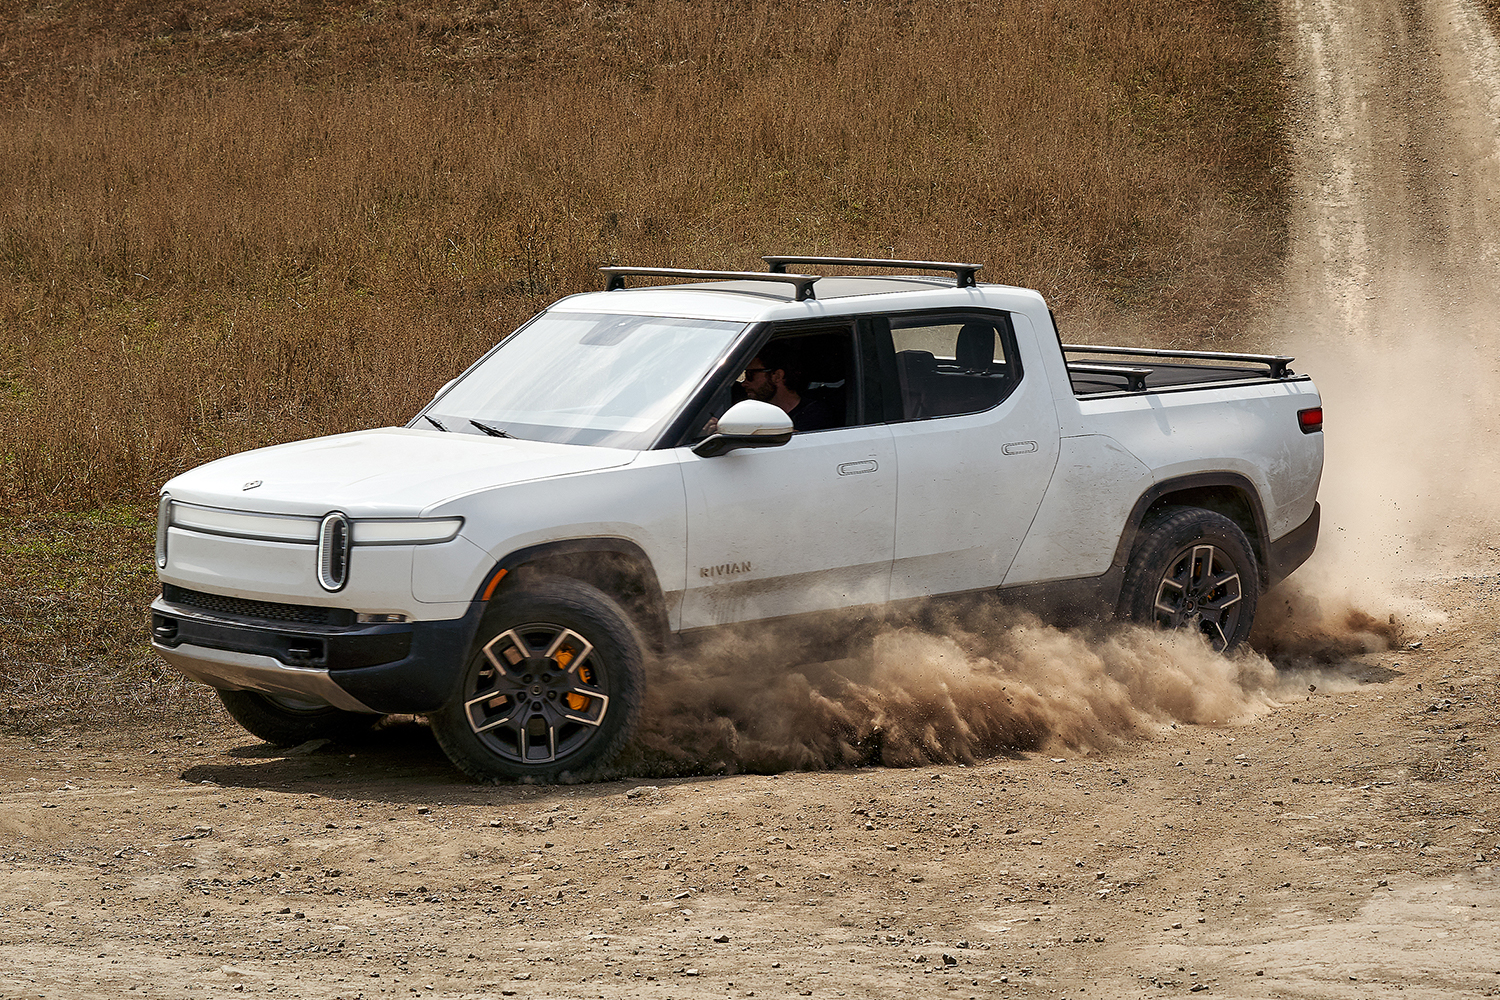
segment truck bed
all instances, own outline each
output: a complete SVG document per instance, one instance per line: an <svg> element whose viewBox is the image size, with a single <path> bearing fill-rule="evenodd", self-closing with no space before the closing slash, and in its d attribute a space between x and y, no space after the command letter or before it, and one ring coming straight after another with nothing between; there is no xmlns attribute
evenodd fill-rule
<svg viewBox="0 0 1500 1000"><path fill-rule="evenodd" d="M1062 348L1074 394L1080 398L1106 395L1172 391L1208 385L1299 378L1288 366L1294 358L1287 356L1243 354L1221 352L1189 351L1065 344Z"/></svg>

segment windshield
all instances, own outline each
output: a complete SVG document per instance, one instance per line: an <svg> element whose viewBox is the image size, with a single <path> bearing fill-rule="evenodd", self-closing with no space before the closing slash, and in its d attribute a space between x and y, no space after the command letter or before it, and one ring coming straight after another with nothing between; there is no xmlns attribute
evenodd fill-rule
<svg viewBox="0 0 1500 1000"><path fill-rule="evenodd" d="M450 430L554 442L636 449L649 447L716 361L725 353L745 326L741 323L698 319L560 312L543 314L502 343L431 404L426 420Z"/></svg>

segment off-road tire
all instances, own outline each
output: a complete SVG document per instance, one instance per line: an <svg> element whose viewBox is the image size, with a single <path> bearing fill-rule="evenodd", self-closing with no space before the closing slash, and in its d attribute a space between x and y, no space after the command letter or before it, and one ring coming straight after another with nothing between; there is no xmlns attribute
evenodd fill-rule
<svg viewBox="0 0 1500 1000"><path fill-rule="evenodd" d="M279 746L296 746L314 739L324 738L339 741L357 737L372 728L383 716L376 714L352 712L328 706L250 691L218 690L217 694L229 714L248 732L269 743Z"/></svg>
<svg viewBox="0 0 1500 1000"><path fill-rule="evenodd" d="M1259 572L1253 550L1243 530L1227 516L1200 508L1172 507L1158 512L1145 522L1127 568L1119 607L1123 618L1170 629L1196 627L1220 651L1232 650L1250 635L1259 591Z"/></svg>
<svg viewBox="0 0 1500 1000"><path fill-rule="evenodd" d="M644 698L644 640L626 613L603 591L577 580L542 576L496 597L484 617L459 691L448 705L428 718L435 737L454 765L476 780L547 782L586 780L599 775L635 734Z"/></svg>

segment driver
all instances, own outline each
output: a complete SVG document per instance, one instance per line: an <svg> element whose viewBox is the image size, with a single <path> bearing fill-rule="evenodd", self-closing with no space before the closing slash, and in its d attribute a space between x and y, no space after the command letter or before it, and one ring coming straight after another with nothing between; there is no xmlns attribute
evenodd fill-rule
<svg viewBox="0 0 1500 1000"><path fill-rule="evenodd" d="M842 418L828 398L808 394L808 379L790 348L783 342L772 341L766 345L744 370L740 385L747 397L776 405L790 416L796 431L809 431L842 426Z"/></svg>

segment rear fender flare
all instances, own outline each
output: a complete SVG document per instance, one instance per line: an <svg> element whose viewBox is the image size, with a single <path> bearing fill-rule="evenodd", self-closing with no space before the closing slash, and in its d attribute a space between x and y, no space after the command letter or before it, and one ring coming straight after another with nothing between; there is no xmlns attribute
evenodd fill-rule
<svg viewBox="0 0 1500 1000"><path fill-rule="evenodd" d="M1270 585L1268 526L1262 500L1253 482L1241 474L1224 471L1190 474L1156 483L1144 493L1135 504L1119 541L1110 572L1115 581L1122 581L1131 556L1139 540L1140 529L1152 511L1167 506L1197 507L1222 513L1238 523L1249 539L1256 558L1262 589Z"/></svg>

